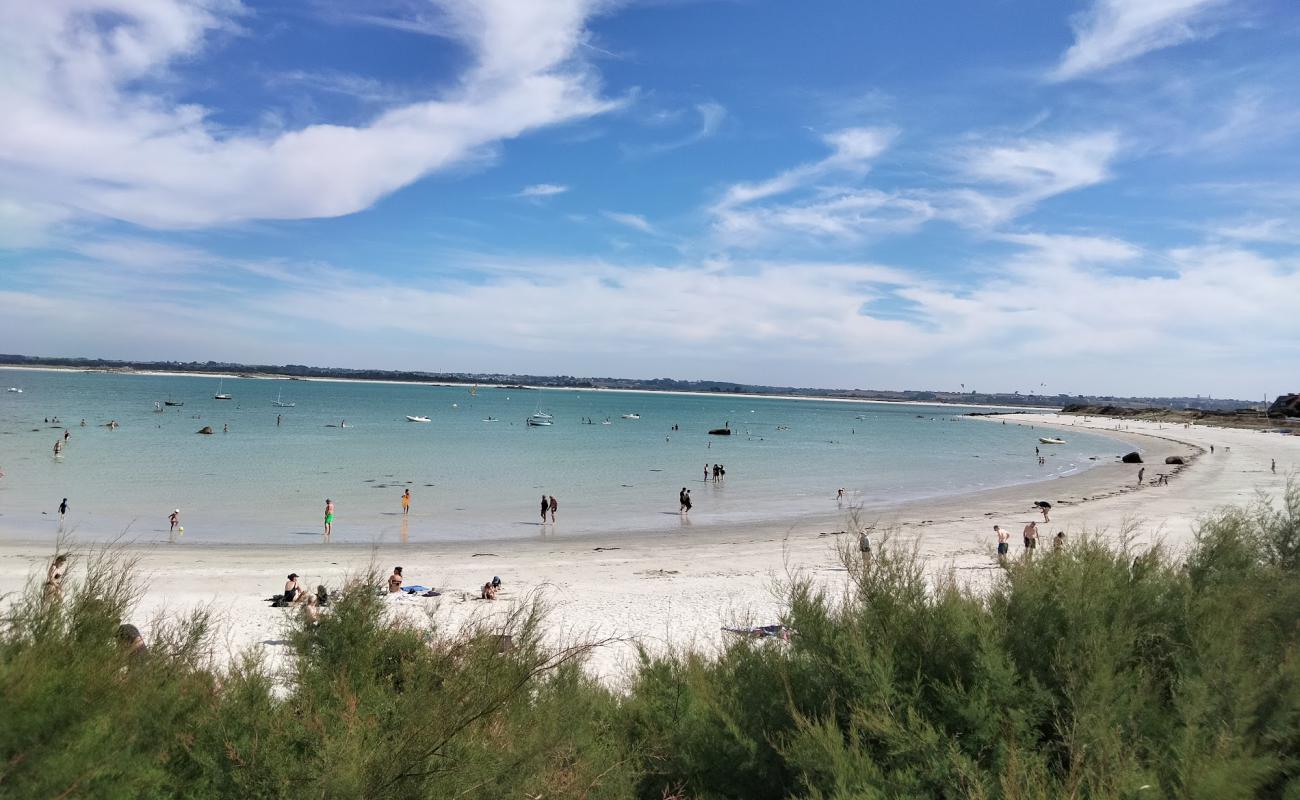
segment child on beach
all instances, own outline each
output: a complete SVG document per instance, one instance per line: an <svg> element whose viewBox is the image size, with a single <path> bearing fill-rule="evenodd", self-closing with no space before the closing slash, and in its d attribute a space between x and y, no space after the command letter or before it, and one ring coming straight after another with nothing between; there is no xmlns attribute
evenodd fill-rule
<svg viewBox="0 0 1300 800"><path fill-rule="evenodd" d="M411 498L411 494L409 488L404 491L401 501L404 516L409 513Z"/></svg>

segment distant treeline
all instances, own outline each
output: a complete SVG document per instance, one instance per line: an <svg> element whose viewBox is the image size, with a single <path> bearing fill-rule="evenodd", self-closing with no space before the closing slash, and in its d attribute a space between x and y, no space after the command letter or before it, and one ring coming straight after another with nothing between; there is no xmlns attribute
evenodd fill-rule
<svg viewBox="0 0 1300 800"><path fill-rule="evenodd" d="M25 594L7 599L0 632L0 797L258 798L547 798L551 800L742 800L912 798L1039 800L1059 798L1300 798L1300 494L1291 490L1283 509L1228 510L1202 522L1187 552L1111 545L1089 537L1006 564L980 592L954 573L933 578L911 550L884 535L868 560L851 540L841 547L844 588L825 591L805 575L789 578L777 635L762 640L733 635L721 651L643 652L621 693L598 684L579 668L593 643L549 644L543 608L525 598L457 633L385 614L377 572L338 591L317 625L301 613L286 614L283 635L290 651L271 660L257 650L219 670L208 655L221 641L209 611L154 626L143 650L130 623L140 580L123 552L74 553L62 595L33 580Z"/></svg>
<svg viewBox="0 0 1300 800"><path fill-rule="evenodd" d="M1242 400L1178 397L1128 398L1105 396L1031 394L966 391L835 389L747 384L723 381L659 378L645 379L517 374L408 371L309 366L293 364L277 365L256 365L211 361L168 361L146 362L74 357L40 357L0 354L0 365L64 367L82 369L157 371L188 373L216 373L314 378L516 386L520 385L561 388L586 388L740 394L756 394L957 404L1058 407L1070 404L1090 404L1132 407L1140 406L1175 409L1230 410L1256 408L1258 403Z"/></svg>

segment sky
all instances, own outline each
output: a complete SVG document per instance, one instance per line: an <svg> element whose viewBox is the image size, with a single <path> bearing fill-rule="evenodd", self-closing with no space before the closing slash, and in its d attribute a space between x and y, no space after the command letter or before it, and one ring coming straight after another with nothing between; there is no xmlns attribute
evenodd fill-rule
<svg viewBox="0 0 1300 800"><path fill-rule="evenodd" d="M1262 399L1300 388L1300 11L1290 0L993 0L971 3L630 0L245 0L0 0L0 352L34 355L734 381L774 385Z"/></svg>

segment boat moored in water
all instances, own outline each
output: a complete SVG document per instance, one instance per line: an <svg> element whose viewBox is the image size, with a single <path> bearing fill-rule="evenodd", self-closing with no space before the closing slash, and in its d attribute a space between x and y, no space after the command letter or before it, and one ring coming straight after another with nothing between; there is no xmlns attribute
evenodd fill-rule
<svg viewBox="0 0 1300 800"><path fill-rule="evenodd" d="M407 421L417 423L427 423L431 422L431 418L424 416L417 416L407 415L406 418Z"/></svg>
<svg viewBox="0 0 1300 800"><path fill-rule="evenodd" d="M1043 444L1066 444L1065 440L1059 438L1051 437L1039 437L1038 441Z"/></svg>

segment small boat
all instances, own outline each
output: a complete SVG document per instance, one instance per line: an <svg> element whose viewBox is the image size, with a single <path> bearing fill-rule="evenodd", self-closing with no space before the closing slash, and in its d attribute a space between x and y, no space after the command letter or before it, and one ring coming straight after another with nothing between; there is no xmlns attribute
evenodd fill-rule
<svg viewBox="0 0 1300 800"><path fill-rule="evenodd" d="M179 401L173 401L169 399L165 400L163 404L170 407L180 407L184 405L184 403Z"/></svg>
<svg viewBox="0 0 1300 800"><path fill-rule="evenodd" d="M730 436L732 432L729 428L722 428L720 429L712 429L708 431L708 435Z"/></svg>
<svg viewBox="0 0 1300 800"><path fill-rule="evenodd" d="M538 412L525 419L528 426L538 427L553 426L553 421L552 416Z"/></svg>
<svg viewBox="0 0 1300 800"><path fill-rule="evenodd" d="M1039 437L1038 441L1043 444L1050 444L1057 445L1067 443L1063 439L1052 437Z"/></svg>
<svg viewBox="0 0 1300 800"><path fill-rule="evenodd" d="M553 416L550 414L539 410L532 415L533 418L542 419L553 419Z"/></svg>
<svg viewBox="0 0 1300 800"><path fill-rule="evenodd" d="M622 415L622 419L635 420L640 420L640 415L636 413L628 413Z"/></svg>
<svg viewBox="0 0 1300 800"><path fill-rule="evenodd" d="M11 387L6 390L11 393L23 393L23 389L15 387Z"/></svg>
<svg viewBox="0 0 1300 800"><path fill-rule="evenodd" d="M212 398L216 400L229 400L233 399L231 395L223 392L223 387L224 379L220 379L218 392Z"/></svg>
<svg viewBox="0 0 1300 800"><path fill-rule="evenodd" d="M499 418L489 417L482 420L483 422L488 423L496 422L500 421Z"/></svg>
<svg viewBox="0 0 1300 800"><path fill-rule="evenodd" d="M293 408L296 404L293 402L286 402L281 400L281 393L278 392L276 400L271 404L275 407L286 408Z"/></svg>
<svg viewBox="0 0 1300 800"><path fill-rule="evenodd" d="M159 402L155 401L153 411L157 413L160 413L164 411L163 405Z"/></svg>
<svg viewBox="0 0 1300 800"><path fill-rule="evenodd" d="M427 423L432 422L430 418L426 416L417 416L407 415L406 418L407 421L417 423Z"/></svg>

